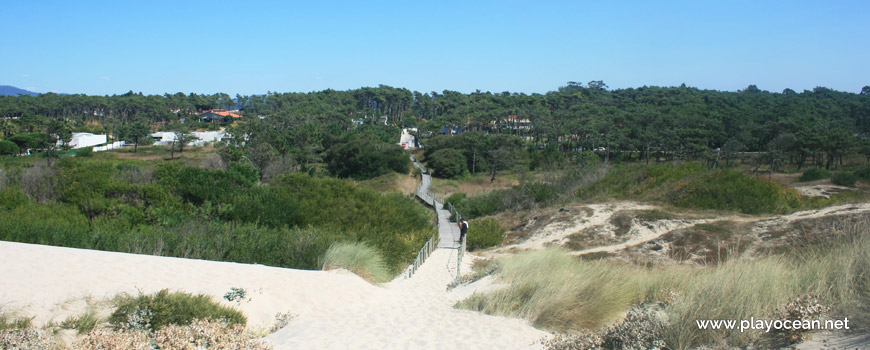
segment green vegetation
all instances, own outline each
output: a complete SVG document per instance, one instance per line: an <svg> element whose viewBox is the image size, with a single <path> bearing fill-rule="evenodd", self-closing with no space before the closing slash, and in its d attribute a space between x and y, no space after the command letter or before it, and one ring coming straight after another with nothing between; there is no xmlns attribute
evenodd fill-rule
<svg viewBox="0 0 870 350"><path fill-rule="evenodd" d="M391 172L406 173L411 160L400 146L379 140L356 137L343 143L336 144L329 149L326 160L330 172L339 177L349 177L359 180L371 179Z"/></svg>
<svg viewBox="0 0 870 350"><path fill-rule="evenodd" d="M226 321L229 325L238 324L243 325L248 321L240 311L219 304L211 300L209 296L203 295L194 295L182 292L170 292L165 289L153 295L141 295L137 297L126 295L119 297L117 301L117 308L109 318L109 322L117 328L137 328L158 330L168 325L186 325L195 320L206 319Z"/></svg>
<svg viewBox="0 0 870 350"><path fill-rule="evenodd" d="M831 172L827 170L818 168L810 168L805 171L799 179L800 182L814 181L829 178L832 176Z"/></svg>
<svg viewBox="0 0 870 350"><path fill-rule="evenodd" d="M843 186L854 186L856 183L858 178L856 174L852 172L842 172L835 174L832 178L832 183Z"/></svg>
<svg viewBox="0 0 870 350"><path fill-rule="evenodd" d="M670 348L681 349L724 343L736 347L743 347L761 339L763 332L752 331L743 333L720 330L698 330L695 319L728 319L771 318L777 310L795 297L806 295L818 295L822 304L833 308L835 312L856 320L867 320L870 298L869 282L864 269L870 265L870 239L862 229L867 220L842 226L845 231L840 241L815 249L795 251L783 256L772 256L754 259L734 259L705 267L675 266L644 268L603 260L588 261L575 258L560 250L533 251L498 260L496 277L509 287L484 294L477 294L459 303L459 307L493 314L525 317L539 327L562 332L577 332L602 326L617 319L633 305L643 302L665 302L669 323L662 335Z"/></svg>
<svg viewBox="0 0 870 350"><path fill-rule="evenodd" d="M646 166L640 164L615 166L606 176L599 181L578 191L581 198L586 199L618 198L647 200L663 202L679 207L705 209L727 210L750 214L769 213L785 213L800 208L804 205L800 196L795 191L781 186L775 183L749 176L735 170L707 170L703 165L696 163L684 163L678 166L667 164L661 164Z"/></svg>
<svg viewBox="0 0 870 350"><path fill-rule="evenodd" d="M13 142L8 140L3 140L1 141L0 142L0 155L12 155L17 153L19 149L17 145Z"/></svg>
<svg viewBox="0 0 870 350"><path fill-rule="evenodd" d="M870 181L870 164L868 164L860 167L856 170L855 171L855 175L860 179L866 181Z"/></svg>
<svg viewBox="0 0 870 350"><path fill-rule="evenodd" d="M83 148L75 150L74 155L77 157L89 157L93 156L93 152L92 148L88 147L84 148Z"/></svg>
<svg viewBox="0 0 870 350"><path fill-rule="evenodd" d="M324 253L320 267L324 270L339 268L344 268L371 282L378 283L388 282L392 276L385 263L383 258L378 251L363 243L335 243Z"/></svg>
<svg viewBox="0 0 870 350"><path fill-rule="evenodd" d="M464 156L461 151L450 148L437 150L427 157L427 163L434 172L434 175L443 178L455 178L464 174L466 170L466 161Z"/></svg>
<svg viewBox="0 0 870 350"><path fill-rule="evenodd" d="M32 319L23 317L17 317L3 309L3 305L0 305L0 331L11 329L24 329L30 327L32 324Z"/></svg>
<svg viewBox="0 0 870 350"><path fill-rule="evenodd" d="M505 190L496 190L486 193L470 197L466 197L465 193L455 193L446 199L446 203L452 203L459 212L466 218L476 218L497 213L502 211L514 209L527 209L537 205L549 205L563 197L564 187L544 182L530 182L521 184Z"/></svg>
<svg viewBox="0 0 870 350"><path fill-rule="evenodd" d="M68 329L75 329L79 335L88 333L96 327L100 323L100 319L99 319L94 311L89 309L83 314L78 317L70 317L63 321L60 325L61 328Z"/></svg>
<svg viewBox="0 0 870 350"><path fill-rule="evenodd" d="M7 170L12 183L0 192L0 240L114 251L261 264L296 268L317 269L319 259L334 242L365 242L383 255L389 271L398 273L432 233L431 213L406 196L396 193L382 194L341 180L296 173L279 176L269 185L256 185L256 169L245 163L230 163L227 170L210 170L184 166L178 163L163 163L153 169L147 163L108 161L95 158L64 158L47 165L37 162L34 166Z"/></svg>
<svg viewBox="0 0 870 350"><path fill-rule="evenodd" d="M504 239L504 234L506 229L500 226L497 220L490 218L484 218L480 219L469 221L469 229L466 238L466 243L467 247L470 251L487 248L500 245Z"/></svg>

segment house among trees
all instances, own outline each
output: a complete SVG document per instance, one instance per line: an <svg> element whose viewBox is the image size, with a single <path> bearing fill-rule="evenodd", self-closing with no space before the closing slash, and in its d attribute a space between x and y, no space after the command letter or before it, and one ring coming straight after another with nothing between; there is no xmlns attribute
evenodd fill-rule
<svg viewBox="0 0 870 350"><path fill-rule="evenodd" d="M443 126L440 132L443 135L453 135L460 134L464 132L464 130L458 126L454 125L445 125L447 126Z"/></svg>
<svg viewBox="0 0 870 350"><path fill-rule="evenodd" d="M202 121L208 122L217 121L227 121L231 122L233 120L240 119L241 117L238 110L229 111L225 109L213 109L205 111L199 114L198 115Z"/></svg>
<svg viewBox="0 0 870 350"><path fill-rule="evenodd" d="M521 118L515 115L509 115L503 119L499 120L497 125L500 129L516 131L520 130L527 131L532 129L532 125L531 121L527 118ZM491 124L496 126L496 121L492 121Z"/></svg>

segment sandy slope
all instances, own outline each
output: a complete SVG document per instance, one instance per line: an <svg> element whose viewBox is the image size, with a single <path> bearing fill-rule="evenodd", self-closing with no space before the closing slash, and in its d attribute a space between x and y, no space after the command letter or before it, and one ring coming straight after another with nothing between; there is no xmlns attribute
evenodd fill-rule
<svg viewBox="0 0 870 350"><path fill-rule="evenodd" d="M446 286L455 277L455 250L437 250L412 279L394 281L383 287L374 287L351 273L296 270L254 265L161 257L0 242L0 302L7 310L18 309L23 316L35 316L34 323L40 325L52 320L59 321L82 310L63 310L71 301L85 297L108 298L120 292L151 293L164 288L211 295L218 301L232 287L246 288L249 299L236 306L249 316L249 328L265 328L271 325L276 313L288 311L298 315L288 326L267 338L278 349L381 349L388 348L493 349L529 349L534 342L548 334L530 326L522 320L488 316L473 312L452 309L452 304L474 292L473 287L463 287L447 293Z"/></svg>

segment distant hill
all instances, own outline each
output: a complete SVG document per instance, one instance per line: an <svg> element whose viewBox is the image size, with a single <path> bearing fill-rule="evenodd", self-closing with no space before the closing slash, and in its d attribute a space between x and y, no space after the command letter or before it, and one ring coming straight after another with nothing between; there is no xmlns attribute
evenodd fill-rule
<svg viewBox="0 0 870 350"><path fill-rule="evenodd" d="M12 86L4 85L0 85L0 96L11 96L26 95L30 95L35 96L40 94L38 93L29 91Z"/></svg>

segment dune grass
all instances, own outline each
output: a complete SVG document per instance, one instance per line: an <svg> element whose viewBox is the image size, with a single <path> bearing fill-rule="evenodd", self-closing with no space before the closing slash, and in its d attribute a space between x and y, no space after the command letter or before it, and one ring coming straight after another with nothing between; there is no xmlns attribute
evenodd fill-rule
<svg viewBox="0 0 870 350"><path fill-rule="evenodd" d="M768 319L792 298L808 294L818 296L822 303L831 307L835 316L866 323L870 301L870 275L870 238L865 229L870 220L865 219L846 222L832 222L832 227L839 226L843 233L838 241L825 246L806 248L789 254L751 259L732 259L715 265L703 266L670 265L648 268L604 260L584 261L557 249L527 252L499 260L496 277L509 287L483 294L477 294L458 303L457 307L480 311L489 314L528 318L537 327L560 332L575 333L605 325L618 319L635 303L667 301L666 312L670 323L664 331L664 339L671 349L684 349L703 345L726 344L739 347L749 345L763 336L762 332L752 332L699 330L695 320L718 319Z"/></svg>
<svg viewBox="0 0 870 350"><path fill-rule="evenodd" d="M342 242L333 244L324 254L321 260L321 269L326 270L340 268L344 268L373 283L381 283L389 281L392 276L387 266L383 257L378 251L362 242L352 243Z"/></svg>
<svg viewBox="0 0 870 350"><path fill-rule="evenodd" d="M23 317L19 317L8 311L4 309L4 305L0 304L0 330L16 329L29 328L32 324L32 319Z"/></svg>
<svg viewBox="0 0 870 350"><path fill-rule="evenodd" d="M94 310L89 310L77 317L71 316L64 320L60 325L61 328L66 329L75 329L79 335L88 333L96 327L101 321Z"/></svg>

